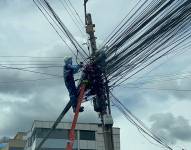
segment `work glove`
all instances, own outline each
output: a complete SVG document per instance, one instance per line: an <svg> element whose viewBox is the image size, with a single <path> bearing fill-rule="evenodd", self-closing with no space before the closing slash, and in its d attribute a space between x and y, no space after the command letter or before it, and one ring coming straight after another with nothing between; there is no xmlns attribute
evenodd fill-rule
<svg viewBox="0 0 191 150"><path fill-rule="evenodd" d="M80 66L82 69L83 65L83 62L80 62Z"/></svg>

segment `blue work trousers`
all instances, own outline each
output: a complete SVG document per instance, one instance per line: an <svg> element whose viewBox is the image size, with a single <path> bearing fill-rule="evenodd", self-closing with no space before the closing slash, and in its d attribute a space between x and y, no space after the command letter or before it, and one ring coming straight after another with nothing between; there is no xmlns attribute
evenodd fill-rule
<svg viewBox="0 0 191 150"><path fill-rule="evenodd" d="M65 84L68 90L70 98L71 103L73 108L75 108L77 105L78 93L78 89L76 88L75 81L73 81L69 80L71 81L66 81Z"/></svg>

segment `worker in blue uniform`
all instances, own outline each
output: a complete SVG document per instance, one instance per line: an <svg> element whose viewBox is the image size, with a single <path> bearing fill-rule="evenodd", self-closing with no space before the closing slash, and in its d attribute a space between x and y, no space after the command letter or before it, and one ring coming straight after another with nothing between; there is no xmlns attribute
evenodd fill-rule
<svg viewBox="0 0 191 150"><path fill-rule="evenodd" d="M70 98L71 103L73 110L74 113L76 110L78 95L78 89L75 84L74 75L74 74L78 73L79 69L83 67L82 63L81 65L73 65L72 62L72 57L67 57L65 58L64 73L64 78L65 84L68 90ZM80 107L80 112L83 112L84 111L84 107Z"/></svg>

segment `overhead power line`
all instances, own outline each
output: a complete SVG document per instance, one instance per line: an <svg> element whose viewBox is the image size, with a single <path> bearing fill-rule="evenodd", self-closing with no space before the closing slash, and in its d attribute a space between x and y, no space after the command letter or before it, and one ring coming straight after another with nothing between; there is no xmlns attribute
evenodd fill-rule
<svg viewBox="0 0 191 150"><path fill-rule="evenodd" d="M55 63L53 62L58 63L63 63L63 61L59 60L61 61L55 61L57 60L53 61L55 60L46 60L48 61L40 60L29 60L31 61L25 60L20 60L22 61L18 60L13 60L15 61L8 60L4 60L6 61L0 61L0 63L17 63L28 62L35 63L33 62L42 63L51 63L51 62Z"/></svg>
<svg viewBox="0 0 191 150"><path fill-rule="evenodd" d="M66 0L65 3L61 0L60 1L62 5L65 9L71 18L77 28L78 28L82 35L82 37L87 34L85 33L84 28L83 22L81 25L81 22L79 20L74 14L69 6L69 5ZM76 11L74 12L78 14ZM66 7L67 6L68 6L68 8ZM73 10L73 7L72 8ZM66 4L66 6L65 5Z"/></svg>
<svg viewBox="0 0 191 150"><path fill-rule="evenodd" d="M191 92L191 89L177 89L173 88L175 89L171 88L173 89L167 88L163 88L149 87L145 87L131 86L126 86L126 88L134 89L147 90L153 90L166 91L170 91L183 92Z"/></svg>
<svg viewBox="0 0 191 150"><path fill-rule="evenodd" d="M28 67L20 67L18 68L23 69L36 68L41 68L45 69L56 68L63 68L63 66L32 66ZM0 64L1 65L7 65L11 66L13 65L5 64ZM1 67L3 68L0 68L1 69L9 69L11 68L7 68ZM17 65L16 64L16 66L17 66Z"/></svg>
<svg viewBox="0 0 191 150"><path fill-rule="evenodd" d="M62 30L62 29L59 25L53 18L45 8L41 2L41 0L33 0L33 1L37 7L41 12L50 25L51 25L61 39L67 46L69 49L76 57L77 59L77 56L71 47L64 38L62 34L63 32L65 36L65 34ZM59 32L61 31L62 33Z"/></svg>
<svg viewBox="0 0 191 150"><path fill-rule="evenodd" d="M110 92L110 93L113 98L112 103L113 101L114 106L116 106L121 113L125 116L127 120L135 126L138 130L139 131L143 134L144 134L144 138L145 136L145 135L152 139L165 148L170 149L168 150L172 150L174 149L170 147L167 143L166 139L162 137L157 136L153 131L152 131L139 119L128 109L127 108L122 102L118 99ZM146 138L147 140L149 139L147 138ZM155 143L154 145L156 145Z"/></svg>
<svg viewBox="0 0 191 150"><path fill-rule="evenodd" d="M139 4L142 0L139 0L130 11L129 13L128 11L128 13L119 23L112 31L106 38L103 42L102 45L104 44L104 46L103 47L107 45L108 44L104 42L109 41L109 39L111 39L114 35L118 33L119 30L120 32L120 29L124 26L121 27L122 24L129 16L135 9ZM139 7L141 8L141 7L143 4Z"/></svg>
<svg viewBox="0 0 191 150"><path fill-rule="evenodd" d="M76 14L83 27L84 27L84 21L83 23L82 19L77 11L74 7L70 0L67 0L70 5Z"/></svg>
<svg viewBox="0 0 191 150"><path fill-rule="evenodd" d="M60 57L56 56L58 57L54 56L56 57L48 56L23 56L19 55L21 56L15 55L16 56L12 55L0 55L1 58L31 58L29 59L33 58L37 59L35 58L38 58L42 59L40 58L44 59L48 59L52 58L57 59L63 59L66 57Z"/></svg>
<svg viewBox="0 0 191 150"><path fill-rule="evenodd" d="M144 79L140 80L139 81L140 77L136 78L133 78L137 81L127 82L124 84L138 86L148 84L154 84L152 83L156 84L154 83L159 84L164 84L162 83L167 82L181 80L187 80L191 79L191 75L190 72L186 72L182 73L170 74L165 74L155 75L147 76L147 78L143 80Z"/></svg>
<svg viewBox="0 0 191 150"><path fill-rule="evenodd" d="M146 68L156 62L163 57L175 53L182 50L186 42L188 47L191 47L188 43L190 42L191 36L191 1L187 0L180 1L178 0L166 0L158 1L154 0L150 1L145 0L138 8L133 10L134 14L129 17L125 17L123 21L115 28L117 28L112 34L108 40L103 48L106 52L107 60L106 73L111 86L116 86L120 85L124 82L137 74L141 72Z"/></svg>
<svg viewBox="0 0 191 150"><path fill-rule="evenodd" d="M42 81L53 80L57 80L62 78L54 77L55 78L51 77L53 78L41 78L37 79L23 80L10 81L6 81L0 82L0 86L10 85L14 84L15 85L26 83L37 82Z"/></svg>
<svg viewBox="0 0 191 150"><path fill-rule="evenodd" d="M9 65L14 66L12 65L17 66L62 66L62 64L58 64L54 63L55 64L43 63L39 64L35 63L1 63L0 65L4 65L11 66Z"/></svg>
<svg viewBox="0 0 191 150"><path fill-rule="evenodd" d="M73 50L65 40L61 34L62 33L59 33L58 29L55 27L54 22L59 29L60 29L60 28L55 21L46 10L43 6L41 2L39 1L41 0L33 0L34 3L43 15L48 22L53 28L58 35L61 39L67 46L71 52L75 55L74 51ZM52 19L53 23L51 21ZM46 14L47 12L47 16Z"/></svg>
<svg viewBox="0 0 191 150"><path fill-rule="evenodd" d="M167 56L165 61L164 61L160 63L156 66L140 77L139 78L138 80L142 79L147 76L148 77L150 73L159 68L163 66L176 58L179 57L184 54L190 52L190 49L191 45L189 40L188 42L185 42L187 43L180 45L182 46L177 46L172 54ZM167 47L169 47L168 45Z"/></svg>
<svg viewBox="0 0 191 150"><path fill-rule="evenodd" d="M3 65L0 65L0 67L13 70L17 70L20 71L33 73L38 74L49 76L58 77L64 77L60 75L51 74L37 71L25 69L23 68L11 67Z"/></svg>
<svg viewBox="0 0 191 150"><path fill-rule="evenodd" d="M87 53L85 51L82 47L77 41L64 24L54 10L51 6L48 1L44 0L33 0L36 5L43 14L47 20L59 35L65 43L66 44L70 47L70 49L76 57L77 60L78 58L78 54L83 58L81 59L86 60L85 57L85 56L88 57ZM75 50L76 50L77 54L76 55L72 48L68 45L66 41L64 40L63 35L68 39Z"/></svg>

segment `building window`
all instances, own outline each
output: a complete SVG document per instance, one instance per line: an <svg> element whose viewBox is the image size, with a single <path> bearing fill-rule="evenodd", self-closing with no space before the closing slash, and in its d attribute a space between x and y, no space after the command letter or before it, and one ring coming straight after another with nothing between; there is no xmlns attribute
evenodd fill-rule
<svg viewBox="0 0 191 150"><path fill-rule="evenodd" d="M69 130L57 129L55 130L50 134L49 138L56 139L68 139L69 135L68 137L69 133ZM36 137L39 138L44 138L50 130L51 129L45 128L37 128L36 131Z"/></svg>
<svg viewBox="0 0 191 150"><path fill-rule="evenodd" d="M28 139L28 145L29 147L32 146L32 141L31 137L29 138Z"/></svg>
<svg viewBox="0 0 191 150"><path fill-rule="evenodd" d="M49 138L56 139L68 139L69 135L69 130L57 129L55 130L50 134Z"/></svg>
<svg viewBox="0 0 191 150"><path fill-rule="evenodd" d="M69 130L63 129L56 129L50 134L49 138L52 139L69 139ZM36 138L44 138L50 130L51 129L45 128L36 128ZM75 131L75 139L77 139L77 131Z"/></svg>
<svg viewBox="0 0 191 150"><path fill-rule="evenodd" d="M95 131L94 131L80 130L80 140L95 140Z"/></svg>

